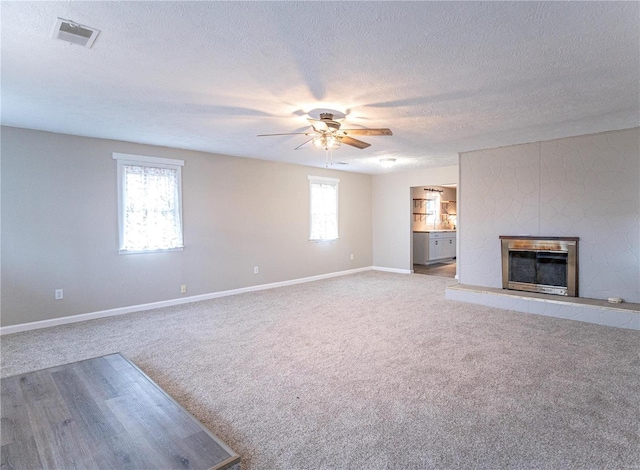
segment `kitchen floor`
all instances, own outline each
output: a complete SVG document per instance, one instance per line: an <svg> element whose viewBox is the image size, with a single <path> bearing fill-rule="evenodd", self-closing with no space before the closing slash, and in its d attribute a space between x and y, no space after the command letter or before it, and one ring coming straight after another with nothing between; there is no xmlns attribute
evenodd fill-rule
<svg viewBox="0 0 640 470"><path fill-rule="evenodd" d="M423 274L451 278L455 278L456 272L456 260L447 261L426 265L413 264L414 273L419 274Z"/></svg>

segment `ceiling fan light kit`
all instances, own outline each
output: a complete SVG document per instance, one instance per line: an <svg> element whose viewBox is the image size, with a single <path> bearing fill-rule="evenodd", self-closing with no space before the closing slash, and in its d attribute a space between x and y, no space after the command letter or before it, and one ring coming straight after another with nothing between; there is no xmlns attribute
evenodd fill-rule
<svg viewBox="0 0 640 470"><path fill-rule="evenodd" d="M334 119L334 113L324 112L320 114L320 119L306 118L312 127L312 132L302 133L298 133L262 134L257 136L271 136L294 135L300 134L307 135L315 135L315 136L297 147L296 150L304 146L307 142L311 141L314 148L325 149L325 163L327 167L331 164L332 156L331 151L340 148L341 144L352 146L359 149L368 148L371 144L351 137L351 135L382 136L393 135L391 130L387 128L373 129L341 129L341 123Z"/></svg>
<svg viewBox="0 0 640 470"><path fill-rule="evenodd" d="M326 150L339 148L341 144L340 140L331 134L323 134L312 139L313 146L319 149L324 149Z"/></svg>

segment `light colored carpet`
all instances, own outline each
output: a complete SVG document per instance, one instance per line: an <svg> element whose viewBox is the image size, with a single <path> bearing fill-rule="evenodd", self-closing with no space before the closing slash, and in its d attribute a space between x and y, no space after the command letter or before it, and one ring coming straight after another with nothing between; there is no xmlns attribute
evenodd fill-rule
<svg viewBox="0 0 640 470"><path fill-rule="evenodd" d="M454 280L432 276L366 272L360 274L7 336L1 339L3 377L121 350L171 395L242 456L242 469L413 469L446 468L573 469L640 468L639 428L640 416L639 334L634 331L489 308L445 300L444 291Z"/></svg>

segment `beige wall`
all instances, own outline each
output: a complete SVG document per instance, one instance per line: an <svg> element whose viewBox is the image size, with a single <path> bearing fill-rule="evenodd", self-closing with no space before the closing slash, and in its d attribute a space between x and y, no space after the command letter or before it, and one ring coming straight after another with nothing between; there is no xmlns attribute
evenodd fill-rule
<svg viewBox="0 0 640 470"><path fill-rule="evenodd" d="M373 266L408 271L412 270L412 195L411 188L419 186L432 186L458 183L458 166L423 169L378 175L373 175Z"/></svg>
<svg viewBox="0 0 640 470"><path fill-rule="evenodd" d="M459 278L461 283L489 287L501 287L500 235L564 236L579 237L579 296L600 299L619 296L629 302L640 302L640 128L630 129L464 153L460 155L460 179L458 212L459 232Z"/></svg>
<svg viewBox="0 0 640 470"><path fill-rule="evenodd" d="M3 127L1 148L2 258L1 325L5 326L185 297L179 294L180 284L187 284L189 296L295 279L358 268L372 266L372 178L368 175L114 141ZM112 158L113 152L183 159L183 208L185 249L181 252L129 255L118 255L116 163ZM309 243L309 175L336 177L340 179L339 225L340 239L334 242ZM58 288L64 289L64 300L55 301L53 291ZM253 275L253 266L259 266L261 274Z"/></svg>

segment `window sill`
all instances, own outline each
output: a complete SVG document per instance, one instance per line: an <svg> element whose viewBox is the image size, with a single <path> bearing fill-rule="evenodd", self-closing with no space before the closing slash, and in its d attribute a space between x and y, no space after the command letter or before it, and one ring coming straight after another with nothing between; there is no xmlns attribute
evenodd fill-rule
<svg viewBox="0 0 640 470"><path fill-rule="evenodd" d="M183 251L184 246L179 247L162 249L137 250L125 250L121 249L118 251L120 255L137 254L157 253L172 252L179 251Z"/></svg>
<svg viewBox="0 0 640 470"><path fill-rule="evenodd" d="M329 242L336 241L340 238L338 237L334 238L328 239L309 239L310 242Z"/></svg>

